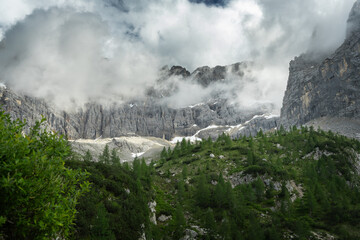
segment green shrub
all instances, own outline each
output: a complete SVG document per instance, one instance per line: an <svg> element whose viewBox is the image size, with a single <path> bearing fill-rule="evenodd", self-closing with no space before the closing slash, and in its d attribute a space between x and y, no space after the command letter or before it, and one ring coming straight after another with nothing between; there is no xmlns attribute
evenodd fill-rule
<svg viewBox="0 0 360 240"><path fill-rule="evenodd" d="M4 239L43 239L68 238L76 213L75 207L79 198L90 186L86 181L87 173L79 170L71 170L64 166L65 160L72 157L72 151L67 141L60 136L41 130L41 124L44 120L35 124L28 135L23 134L25 123L19 120L11 121L9 115L0 112L0 190L1 194L0 201L0 217L3 221L0 230Z"/></svg>

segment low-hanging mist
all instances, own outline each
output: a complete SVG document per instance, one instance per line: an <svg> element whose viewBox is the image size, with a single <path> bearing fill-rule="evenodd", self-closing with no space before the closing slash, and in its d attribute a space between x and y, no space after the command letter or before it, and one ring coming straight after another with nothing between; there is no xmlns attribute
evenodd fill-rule
<svg viewBox="0 0 360 240"><path fill-rule="evenodd" d="M173 106L181 106L193 104L203 100L213 89L229 91L228 98L243 107L261 103L271 103L280 108L288 73L288 62L295 56L305 52L327 53L333 51L345 38L346 22L353 0L298 0L292 1L270 0L232 0L222 4L205 4L200 1L174 0L147 0L100 0L84 1L36 0L32 1L18 0L0 4L0 25L2 40L0 47L0 81L13 89L38 97L44 97L61 107L80 106L86 102L96 100L104 103L142 97L147 87L154 86L159 76L159 69L165 65L181 65L192 71L201 66L229 65L236 62L251 61L256 63L256 67L242 79L230 77L226 84L215 84L208 88L175 79L179 85L176 94L163 100ZM244 84L234 95L232 90L240 84Z"/></svg>

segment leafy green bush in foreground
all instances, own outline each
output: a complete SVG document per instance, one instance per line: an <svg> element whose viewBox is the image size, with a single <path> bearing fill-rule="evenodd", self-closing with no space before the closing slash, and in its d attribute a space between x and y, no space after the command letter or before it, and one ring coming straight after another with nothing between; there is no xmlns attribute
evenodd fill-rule
<svg viewBox="0 0 360 240"><path fill-rule="evenodd" d="M60 137L40 128L42 122L37 122L28 135L23 134L25 123L19 120L12 121L8 115L0 111L0 230L0 238L11 239L35 239L68 238L76 213L75 207L79 198L89 187L86 181L87 173L80 170L73 170L64 166L66 160L72 157L71 149L66 140Z"/></svg>

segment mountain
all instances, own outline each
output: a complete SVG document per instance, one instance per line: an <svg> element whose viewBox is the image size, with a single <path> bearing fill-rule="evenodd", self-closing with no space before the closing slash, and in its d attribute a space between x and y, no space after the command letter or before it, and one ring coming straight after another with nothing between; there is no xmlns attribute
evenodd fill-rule
<svg viewBox="0 0 360 240"><path fill-rule="evenodd" d="M54 107L44 100L23 95L5 87L0 87L0 102L5 110L14 118L28 119L28 125L32 125L41 115L45 116L47 127L64 134L70 140L75 153L68 149L67 142L63 140L60 149L66 147L66 155L59 151L58 144L48 144L46 139L57 139L54 135L48 134L44 137L38 132L28 135L22 131L22 124L18 122L0 126L6 134L1 134L15 146L21 143L22 148L17 148L24 158L16 158L9 144L3 143L4 159L13 159L14 167L5 161L1 171L5 172L1 186L5 186L8 202L18 203L19 196L28 198L17 205L26 207L16 208L6 216L0 216L0 237L5 239L12 234L19 234L14 226L19 212L32 217L33 201L40 199L46 203L54 191L24 191L23 186L38 186L30 181L43 171L30 161L30 168L24 168L23 160L31 160L34 156L34 146L42 154L40 160L49 164L49 176L59 180L54 163L54 154L65 158L63 168L86 170L91 187L79 200L76 211L77 215L73 228L72 239L179 239L183 240L208 239L243 239L247 240L268 239L360 239L360 141L356 140L360 131L359 106L360 0L355 3L349 16L347 36L343 44L331 55L308 53L294 59L290 64L289 80L284 98L280 119L268 113L271 106L263 105L251 110L240 108L232 103L218 86L227 83L229 74L236 77L240 83L234 91L242 87L243 77L251 67L251 63L239 63L228 66L202 67L191 73L182 66L164 67L156 84L146 90L146 98L130 99L125 103L105 106L95 102L73 111L65 111ZM177 94L182 84L197 85L210 90L205 100L194 105L177 107L166 103ZM132 155L136 156L130 168L126 158ZM36 229L42 230L44 223L35 221ZM139 158L147 155L153 158L151 163ZM331 131L315 130L315 125ZM348 138L334 132L354 137ZM74 180L74 186L82 184ZM161 152L157 157L154 151ZM39 138L43 144L36 143Z"/></svg>
<svg viewBox="0 0 360 240"><path fill-rule="evenodd" d="M210 139L192 144L183 141L171 149L163 150L159 159L147 165L144 160L135 159L131 171L127 164L120 166L87 161L68 161L67 165L73 168L85 169L91 174L90 178L92 189L80 201L78 208L78 217L75 224L75 239L99 238L105 234L113 235L113 239L138 239L143 232L143 239L193 239L241 239L252 240L275 239L359 239L360 201L360 142L330 132L318 131L311 127L302 127L298 129L292 128L289 132L282 129L266 134L260 133L253 137L244 137L234 140L227 135L221 135L215 142ZM103 232L97 227L90 226L103 226ZM99 207L105 205L100 214ZM138 224L142 220L143 228Z"/></svg>
<svg viewBox="0 0 360 240"><path fill-rule="evenodd" d="M120 104L116 102L103 105L94 101L71 111L65 111L54 106L46 99L39 99L19 93L5 87L0 87L0 104L13 118L26 119L29 126L34 124L42 115L46 118L47 126L54 131L61 133L71 140L84 139L111 138L131 136L149 136L171 140L175 137L185 137L193 139L210 137L214 139L225 131L234 138L244 135L254 135L261 129L267 131L283 125L287 127L294 125L302 125L307 124L328 130L332 130L351 137L359 137L360 122L359 118L360 114L360 79L359 74L360 54L360 4L358 0L351 11L348 22L347 35L345 42L332 54L326 57L322 54L310 53L303 54L290 62L289 77L281 111L281 118L268 116L274 107L270 104L262 104L248 109L233 103L232 99L241 91L248 81L252 81L249 76L256 63L244 62L211 68L207 66L197 68L192 73L180 66L164 67L159 71L159 78L154 85L144 89L145 96L134 99L128 99ZM184 98L177 95L184 85L186 90L195 86L205 90L206 94L198 98L195 104L183 105ZM188 94L186 98L193 98Z"/></svg>
<svg viewBox="0 0 360 240"><path fill-rule="evenodd" d="M178 83L185 82L200 85L204 88L211 88L212 84L225 80L226 75L230 73L237 76L240 82L248 65L244 62L228 66L218 66L214 68L204 67L198 68L191 74L185 69L179 66L175 66L171 68L164 67L161 72L161 76L154 87L146 89L146 98L128 99L126 103L122 104L115 103L104 106L94 101L74 111L64 111L53 106L45 100L23 95L5 87L0 87L0 103L5 111L9 112L13 119L27 119L29 126L43 115L46 119L48 126L53 130L65 135L69 139L95 139L100 137L109 138L132 135L147 136L152 136L169 140L176 136L191 136L200 130L212 125L223 126L229 128L249 121L256 115L262 115L271 110L272 105L265 105L249 110L240 108L224 97L222 92L211 91L204 101L191 106L183 107L170 106L166 103L167 99L178 91ZM263 118L263 121L258 121L249 128L241 130L247 134L256 134L258 128L269 129L274 128L277 124L277 118ZM213 136L217 135L210 133L204 137ZM238 134L233 131L234 135Z"/></svg>
<svg viewBox="0 0 360 240"><path fill-rule="evenodd" d="M248 109L244 109L231 102L231 97L244 86L244 75L251 70L253 64L244 62L227 66L201 67L191 73L181 66L163 67L159 73L159 77L154 86L144 89L145 96L137 99L130 99L120 104L115 102L105 105L95 102L90 102L84 106L71 111L67 111L57 108L45 99L37 98L18 93L4 86L0 87L0 104L4 110L10 114L12 119L26 120L27 126L31 126L42 117L46 117L46 127L65 136L70 140L75 150L80 153L84 153L89 150L96 158L101 154L104 144L108 144L111 149L115 149L120 152L122 161L132 161L135 156L141 156L151 159L160 152L163 147L171 146L183 137L193 140L206 139L210 137L214 139L225 131L234 138L244 135L255 135L259 129L268 130L277 127L278 116L268 114L274 107L270 104L264 104ZM187 84L186 87L195 87L203 89L207 94L201 98L201 102L188 106L177 106L169 105L168 101L175 100L180 102L184 99L176 97L182 84ZM219 89L219 84L226 87L231 86L232 92L230 97L228 91Z"/></svg>
<svg viewBox="0 0 360 240"><path fill-rule="evenodd" d="M349 16L347 31L347 36L343 44L332 54L324 57L308 53L295 58L290 64L288 84L283 101L283 106L281 110L281 124L287 126L309 124L331 129L335 126L343 125L343 127L337 127L336 131L352 137L360 137L354 132L354 128L360 133L360 78L359 74L360 68L360 0L354 4ZM354 126L348 129L347 125Z"/></svg>

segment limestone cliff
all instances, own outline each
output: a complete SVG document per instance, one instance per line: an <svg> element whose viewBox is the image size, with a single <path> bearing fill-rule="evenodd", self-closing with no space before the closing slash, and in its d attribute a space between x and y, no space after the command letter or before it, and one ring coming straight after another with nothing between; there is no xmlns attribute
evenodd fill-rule
<svg viewBox="0 0 360 240"><path fill-rule="evenodd" d="M310 54L304 54L290 62L289 77L281 111L281 124L288 126L305 124L311 120L323 117L337 117L355 119L360 117L360 19L360 1L357 1L354 6L350 14L348 22L347 36L343 44L332 54L323 58L315 57Z"/></svg>
<svg viewBox="0 0 360 240"><path fill-rule="evenodd" d="M33 125L35 121L44 116L47 120L48 127L53 130L65 135L69 139L93 139L101 137L108 138L133 135L148 136L170 139L176 136L192 136L198 131L211 125L228 126L238 125L249 120L255 115L265 114L268 108L260 108L253 110L243 110L232 104L226 99L222 98L211 99L193 106L178 108L171 107L161 100L163 96L170 96L176 88L165 88L160 90L150 89L145 100L130 100L126 103L103 106L96 102L90 103L83 107L69 112L57 109L49 104L43 99L39 99L23 95L4 87L0 87L0 104L4 110L10 113L13 119L26 119L29 125ZM212 68L204 67L197 69L191 74L185 69L179 66L163 69L163 78L158 81L165 87L168 79L173 76L181 77L180 81L193 81L205 87L224 78L228 71L240 77L244 74L243 69L247 67L247 63L239 63L229 66ZM259 128L266 130L276 127L277 118L265 119L261 121L256 121L243 127L240 132L247 135L256 133ZM203 137L213 137L222 132L218 130L203 132ZM232 132L232 136L238 136L238 132Z"/></svg>

